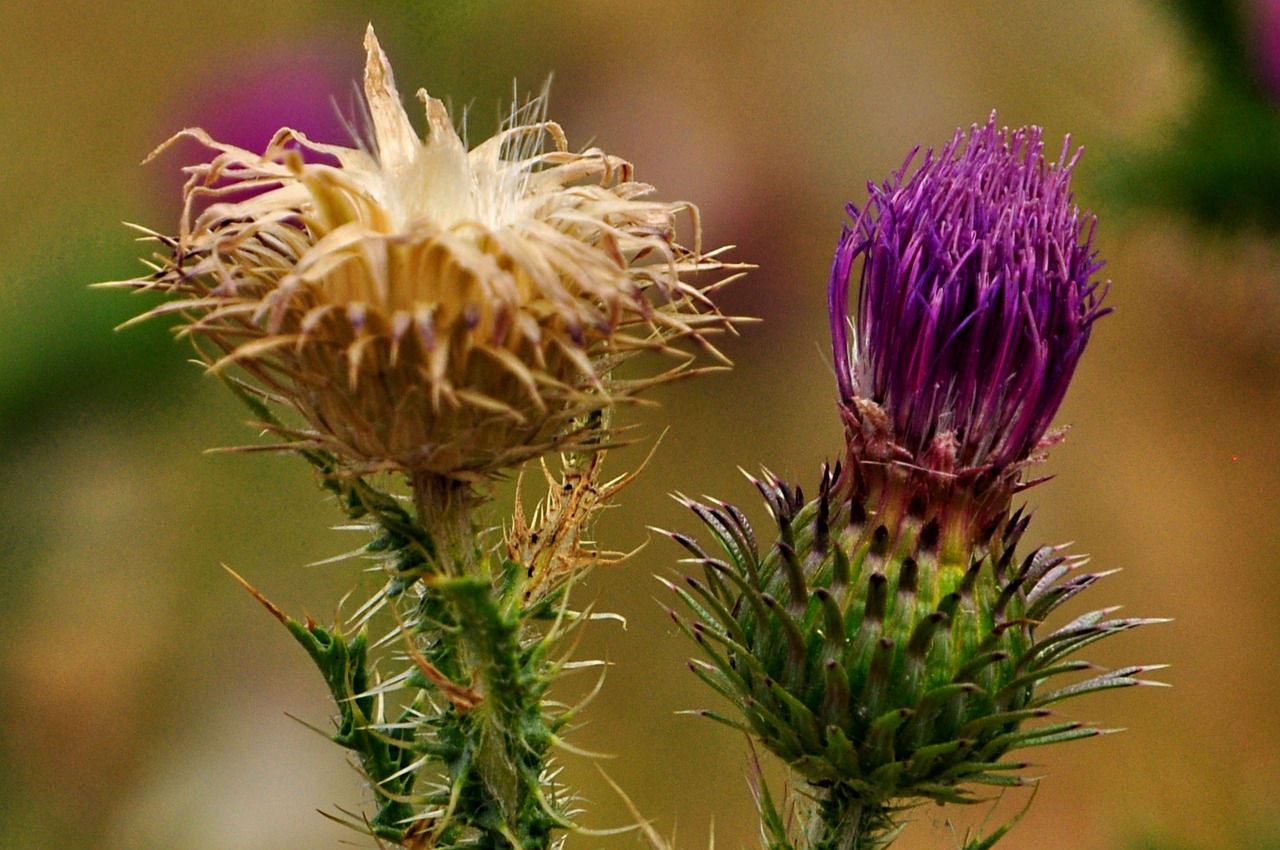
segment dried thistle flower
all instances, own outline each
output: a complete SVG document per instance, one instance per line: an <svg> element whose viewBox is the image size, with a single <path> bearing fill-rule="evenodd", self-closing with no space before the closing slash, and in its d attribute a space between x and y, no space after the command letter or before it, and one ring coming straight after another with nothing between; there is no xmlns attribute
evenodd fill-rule
<svg viewBox="0 0 1280 850"><path fill-rule="evenodd" d="M388 62L369 28L365 82L370 138L357 149L318 143L283 128L263 155L215 141L198 128L182 132L217 152L209 162L188 167L184 217L177 238L157 237L172 250L151 276L122 284L176 296L149 314L181 312L185 328L214 369L236 364L255 380L264 396L298 412L308 427L289 433L294 448L321 448L336 454L352 471L392 470L462 483L480 481L547 451L597 447L609 437L580 423L600 420L590 415L658 383L690 373L697 352L725 361L705 335L729 326L702 289L686 281L691 272L726 268L699 248L699 221L692 205L643 200L652 187L633 181L631 164L594 148L571 153L560 127L544 118L545 96L516 109L499 133L467 152L442 103L419 91L430 132L419 140L401 104ZM610 373L623 360L648 349L675 356L675 362L657 374L624 380ZM691 217L693 247L678 242L675 220L684 213Z"/></svg>
<svg viewBox="0 0 1280 850"><path fill-rule="evenodd" d="M613 498L635 479L648 463L652 453L633 471L602 482L600 475L606 452L598 451L587 454L562 455L560 478L553 477L545 459L541 459L541 469L548 493L527 519L522 502L524 471L517 481L516 498L510 528L504 536L509 561L522 565L527 573L522 602L528 609L594 567L620 564L635 552L601 551L590 538L596 521L603 511L613 506Z"/></svg>

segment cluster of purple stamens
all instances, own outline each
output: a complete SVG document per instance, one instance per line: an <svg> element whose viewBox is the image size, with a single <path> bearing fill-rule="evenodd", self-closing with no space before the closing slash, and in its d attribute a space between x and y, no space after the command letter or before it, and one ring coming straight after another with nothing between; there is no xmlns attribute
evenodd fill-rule
<svg viewBox="0 0 1280 850"><path fill-rule="evenodd" d="M1056 163L1045 163L1040 128L998 129L993 115L986 125L957 133L936 158L931 150L911 176L906 175L917 150L883 186L869 185L869 200L861 210L849 203L852 226L845 227L836 252L828 291L835 363L842 405L851 406L856 397L881 405L893 426L893 441L919 459L937 437L954 436L959 466L1006 468L1028 457L1043 437L1062 400L1095 320L1111 310L1100 306L1106 291L1092 278L1102 265L1092 247L1094 219L1072 203L1069 180L1080 151L1070 154L1068 138ZM852 345L849 340L848 298L851 272L856 258L863 257Z"/></svg>

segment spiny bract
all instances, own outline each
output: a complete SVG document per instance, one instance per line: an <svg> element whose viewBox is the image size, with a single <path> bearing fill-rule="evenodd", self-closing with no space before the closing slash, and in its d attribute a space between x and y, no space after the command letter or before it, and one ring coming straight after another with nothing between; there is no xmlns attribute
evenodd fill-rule
<svg viewBox="0 0 1280 850"><path fill-rule="evenodd" d="M963 566L942 562L937 524L909 514L893 529L868 514L860 501L850 498L849 478L837 467L824 473L818 498L806 504L801 492L771 476L755 481L777 523L777 540L762 553L749 522L733 505L684 500L712 532L721 550L711 554L686 534L671 533L704 569L702 578L686 578L687 589L672 584L694 615L685 627L710 660L692 664L694 671L741 710L745 724L707 711L710 716L751 732L812 783L843 786L871 805L913 796L960 803L970 798L964 784L1017 785L1022 762L1002 760L1012 750L1099 734L1097 729L1074 720L1021 725L1050 714L1049 706L1075 695L1141 683L1137 676L1151 667L1128 667L1058 688L1046 688L1048 680L1093 666L1068 657L1094 641L1150 620L1107 618L1109 610L1094 611L1043 634L1038 625L1059 606L1107 573L1078 573L1084 558L1066 556L1056 547L1041 547L1018 559L1014 550L1030 519L1015 511Z"/></svg>

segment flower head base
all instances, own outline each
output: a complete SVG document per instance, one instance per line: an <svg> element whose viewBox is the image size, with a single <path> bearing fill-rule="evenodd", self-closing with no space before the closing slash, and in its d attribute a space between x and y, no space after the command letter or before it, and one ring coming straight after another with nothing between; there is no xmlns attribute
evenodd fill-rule
<svg viewBox="0 0 1280 850"><path fill-rule="evenodd" d="M860 210L849 204L853 225L844 229L835 257L829 291L834 354L841 403L867 431L881 429L899 458L944 471L1010 470L1028 459L1042 442L1088 340L1092 324L1109 310L1100 307L1104 292L1092 278L1102 265L1092 248L1094 219L1074 206L1068 182L1080 151L1069 156L1068 139L1056 164L1045 163L1040 128L997 129L994 113L984 127L973 126L967 139L960 131L936 158L931 151L910 177L906 174L915 153L884 186L869 185L870 201ZM847 306L851 270L857 257L864 258L852 345L849 340ZM872 423L869 404L883 410L883 423Z"/></svg>
<svg viewBox="0 0 1280 850"><path fill-rule="evenodd" d="M668 533L690 553L703 574L670 586L691 613L687 621L669 614L700 646L709 660L692 664L692 670L736 707L742 719L706 714L756 737L810 783L830 822L806 846L812 850L881 848L869 835L851 843L841 839L842 808L870 816L923 801L975 802L980 786L1009 787L1034 781L1018 775L1029 763L1005 758L1017 750L1101 734L1092 724L1053 718L1052 706L1088 693L1152 683L1141 676L1157 666L1131 666L1071 682L1072 676L1095 666L1072 655L1099 640L1159 620L1109 617L1115 608L1098 609L1047 632L1040 627L1055 610L1109 573L1082 571L1087 558L1061 554L1062 547L1040 547L1020 557L1015 553L1030 518L1015 512L961 570L947 569L935 530L909 527L897 537L860 503L844 498L839 468L825 469L814 501L770 474L755 482L777 524L776 533L760 538L740 510L726 503L682 500L707 525L713 544L705 547L686 534Z"/></svg>
<svg viewBox="0 0 1280 850"><path fill-rule="evenodd" d="M652 188L632 180L630 164L595 149L572 154L558 125L544 119L542 97L517 110L497 135L467 152L442 103L420 91L430 133L419 140L401 104L389 66L370 28L365 83L370 135L363 149L320 144L284 128L263 156L215 141L199 130L184 131L218 152L210 162L187 168L186 212L178 238L162 240L174 250L154 276L126 283L180 296L157 312L180 312L190 321L185 329L214 365L237 364L258 382L270 398L296 410L310 428L290 436L331 451L356 471L395 470L461 481L478 481L553 449L574 450L607 441L594 413L660 382L689 373L694 356L673 346L681 340L719 357L703 335L728 325L704 294L685 279L690 272L724 268L697 248L697 214L691 206L641 200ZM655 375L622 381L609 373L624 360L645 349L677 355L676 363ZM676 218L688 212L696 232L693 249L676 241Z"/></svg>

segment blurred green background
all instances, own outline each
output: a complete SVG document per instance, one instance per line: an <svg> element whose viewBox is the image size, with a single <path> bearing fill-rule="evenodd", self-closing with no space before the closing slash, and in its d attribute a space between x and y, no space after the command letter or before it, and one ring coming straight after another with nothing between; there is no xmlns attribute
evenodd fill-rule
<svg viewBox="0 0 1280 850"><path fill-rule="evenodd" d="M1274 204L1247 197L1278 153L1219 115L1185 145L1206 105L1228 103L1219 56L1156 0L1011 0L772 3L726 0L416 3L359 0L295 3L0 0L0 521L0 848L264 850L334 847L353 836L313 812L361 806L361 783L338 749L284 714L326 725L328 696L303 653L218 567L228 563L289 611L330 619L343 592L372 586L356 564L303 566L357 546L298 459L202 453L202 449L254 441L236 405L157 324L111 331L146 303L87 283L133 276L144 253L121 220L174 231L184 147L143 168L137 163L170 133L197 122L222 135L295 122L323 136L353 100L365 23L373 20L407 98L420 86L467 108L472 141L489 134L517 79L526 91L556 72L550 109L576 147L591 143L631 160L662 197L700 205L708 247L726 243L759 269L725 295L725 310L764 317L727 343L736 371L663 391L661 408L633 414L650 435L670 426L653 461L600 527L601 543L625 551L645 541L648 524L692 531L697 523L664 495L673 489L736 500L763 524L757 497L736 469L763 465L809 486L841 446L826 344L825 282L844 203L896 168L914 144L936 145L996 108L1005 124L1041 123L1053 147L1065 132L1089 151L1078 171L1078 199L1097 212L1116 314L1100 325L1059 418L1076 426L1051 463L1056 480L1030 492L1033 543L1072 540L1102 569L1125 568L1081 602L1177 620L1105 644L1090 657L1111 665L1170 661L1173 688L1097 695L1070 712L1128 732L1033 754L1046 778L1026 819L1001 846L1055 850L1262 847L1277 834L1280 773L1280 500L1280 244L1273 230ZM756 846L743 740L728 729L675 713L713 700L683 667L691 650L668 623L655 574L672 570L678 547L657 538L628 564L596 573L586 591L629 623L594 627L578 652L614 665L574 744L618 756L603 765L681 847L729 847ZM1015 813L1026 797L1011 793L995 810L919 809L901 850L957 846L965 829ZM609 829L629 819L590 761L566 753L565 776L584 790L587 826ZM1217 218L1177 181L1237 169L1205 188L1228 213ZM631 836L571 838L573 848L639 846ZM1218 148L1244 153L1214 172L1204 165ZM1271 105L1245 96L1248 114L1266 124ZM639 448L612 461L618 472L642 456Z"/></svg>

